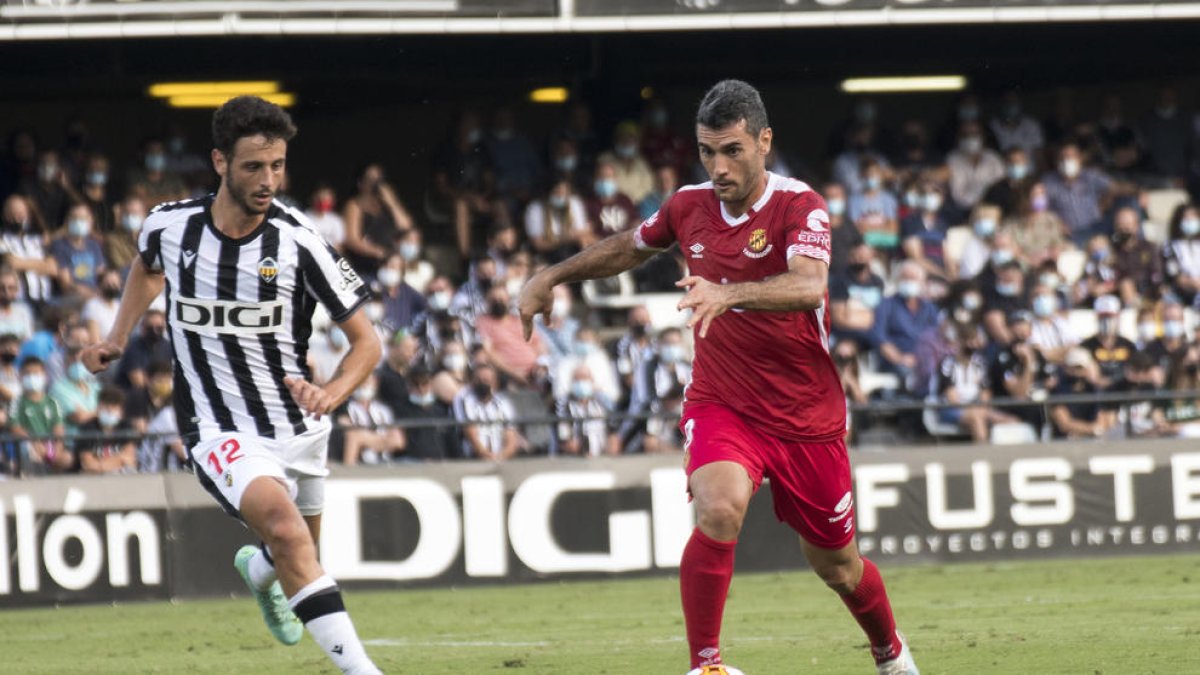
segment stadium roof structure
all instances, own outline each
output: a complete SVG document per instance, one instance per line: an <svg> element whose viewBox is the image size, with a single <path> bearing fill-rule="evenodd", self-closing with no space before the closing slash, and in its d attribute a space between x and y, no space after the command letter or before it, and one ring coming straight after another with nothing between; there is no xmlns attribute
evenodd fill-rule
<svg viewBox="0 0 1200 675"><path fill-rule="evenodd" d="M0 0L0 41L268 35L285 36L590 33L812 28L863 26L1181 20L1200 18L1200 2L1183 0L957 0L743 0Z"/></svg>

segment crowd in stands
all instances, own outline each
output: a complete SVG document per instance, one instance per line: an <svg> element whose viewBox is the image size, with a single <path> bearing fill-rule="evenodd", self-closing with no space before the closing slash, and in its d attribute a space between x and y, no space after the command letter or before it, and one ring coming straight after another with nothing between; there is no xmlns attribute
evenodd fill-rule
<svg viewBox="0 0 1200 675"><path fill-rule="evenodd" d="M1029 438L1200 434L1200 402L1188 397L1110 406L1078 397L1056 404L1055 395L1197 389L1200 342L1193 339L1200 286L1200 211L1186 189L1200 182L1200 118L1178 108L1173 90L1163 89L1147 118L1126 119L1120 99L1110 96L1094 114L1031 116L1015 92L987 100L968 93L948 112L948 120L886 120L872 99L856 100L849 119L831 135L827 157L798 159L777 148L767 168L806 180L824 195L831 220L830 347L851 404L881 399L953 403L926 410L920 432L987 440L1001 431ZM460 114L431 158L428 189L422 195L398 195L379 162L361 168L347 192L329 175L306 196L281 193L279 199L308 218L377 291L365 309L386 346L384 361L336 415L334 458L350 465L476 457L497 461L530 454L583 455L679 451L683 440L674 424L690 374L691 339L675 311L652 311L643 300L671 291L686 267L677 250L667 251L624 279L556 290L553 310L527 343L512 304L529 275L610 234L635 227L684 184L702 181L689 123L660 100L650 100L639 121L618 121L607 135L583 102L566 105L560 127L534 137L513 107ZM178 127L144 142L138 167L113 166L83 120L73 119L59 140L14 131L0 163L0 425L7 474L178 470L186 460L170 404L173 378L163 305L151 308L119 363L97 378L78 361L79 350L107 335L145 216L159 203L210 192L215 182L207 161ZM349 345L338 327L319 315L309 346L313 379L328 380ZM994 400L1044 401L1047 406L1001 407ZM855 433L873 420L856 416Z"/></svg>

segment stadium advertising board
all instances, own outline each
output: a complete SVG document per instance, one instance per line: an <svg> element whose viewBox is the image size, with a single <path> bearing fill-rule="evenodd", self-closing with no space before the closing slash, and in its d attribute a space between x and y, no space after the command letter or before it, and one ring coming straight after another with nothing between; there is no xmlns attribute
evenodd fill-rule
<svg viewBox="0 0 1200 675"><path fill-rule="evenodd" d="M349 15L353 16L386 15L460 17L535 16L553 16L556 11L557 0L322 0L318 2L311 0L56 0L52 2L33 0L3 0L4 12L0 13L4 18L121 19L180 17L199 15L220 15L230 13L242 15Z"/></svg>
<svg viewBox="0 0 1200 675"><path fill-rule="evenodd" d="M587 461L545 459L504 464L464 463L339 471L329 480L321 556L329 574L350 586L438 585L625 574L654 574L676 569L693 524L677 456L641 456ZM1154 443L1084 444L898 450L856 454L855 501L860 547L877 561L958 561L1193 550L1200 547L1200 454L1185 442L1167 441ZM229 520L188 475L37 479L0 483L0 548L8 553L0 568L0 606L216 595L244 590L229 561L238 545L251 541L249 533ZM739 544L739 570L776 570L803 566L794 536L774 518L767 487L753 501Z"/></svg>
<svg viewBox="0 0 1200 675"><path fill-rule="evenodd" d="M1097 5L1096 0L946 0L575 0L575 12L579 16L646 15L687 15L733 13L756 13L842 11L892 9L1008 8L1083 5ZM1164 4L1153 0L1121 0L1120 5Z"/></svg>

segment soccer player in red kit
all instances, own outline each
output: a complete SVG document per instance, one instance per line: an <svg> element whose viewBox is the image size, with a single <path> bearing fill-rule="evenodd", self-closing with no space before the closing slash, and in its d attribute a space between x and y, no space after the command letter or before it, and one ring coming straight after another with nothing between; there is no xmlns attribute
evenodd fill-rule
<svg viewBox="0 0 1200 675"><path fill-rule="evenodd" d="M698 523L683 553L680 572L681 594L693 673L708 675L738 672L722 664L719 643L720 624L733 569L735 544L751 497L765 476L770 478L776 516L799 533L804 554L816 573L838 594L866 634L880 675L919 675L911 654L896 625L878 568L860 556L856 547L850 465L844 440L847 417L844 394L828 349L827 279L830 256L829 220L823 199L804 183L768 172L764 162L773 142L766 111L758 92L746 82L725 79L707 92L697 112L696 127L700 158L712 181L682 188L636 230L616 234L533 276L522 292L518 305L528 338L535 315L549 316L554 285L620 274L678 241L690 273L677 284L687 292L678 307L692 310L689 326L695 330L695 358L682 418L689 488Z"/></svg>

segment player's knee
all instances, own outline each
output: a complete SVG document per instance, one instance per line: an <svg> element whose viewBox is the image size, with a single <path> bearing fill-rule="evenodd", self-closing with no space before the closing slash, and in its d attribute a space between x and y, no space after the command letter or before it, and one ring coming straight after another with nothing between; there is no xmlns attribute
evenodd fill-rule
<svg viewBox="0 0 1200 675"><path fill-rule="evenodd" d="M271 519L261 533L272 552L278 557L287 555L298 548L307 544L310 538L307 526L301 519L283 516Z"/></svg>
<svg viewBox="0 0 1200 675"><path fill-rule="evenodd" d="M850 563L831 563L814 566L814 571L826 585L840 595L848 595L854 592L857 582L854 565Z"/></svg>
<svg viewBox="0 0 1200 675"><path fill-rule="evenodd" d="M720 540L728 540L736 537L740 531L744 516L744 508L729 500L720 499L697 505L697 524L703 532Z"/></svg>

